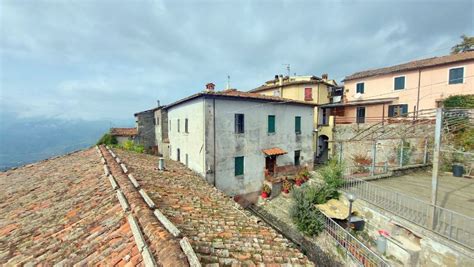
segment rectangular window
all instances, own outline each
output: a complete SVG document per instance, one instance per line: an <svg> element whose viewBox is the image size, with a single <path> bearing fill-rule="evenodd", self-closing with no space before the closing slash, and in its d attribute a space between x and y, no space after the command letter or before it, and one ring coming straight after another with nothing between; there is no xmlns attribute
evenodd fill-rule
<svg viewBox="0 0 474 267"><path fill-rule="evenodd" d="M301 118L300 116L296 116L295 119L295 133L297 134L301 134Z"/></svg>
<svg viewBox="0 0 474 267"><path fill-rule="evenodd" d="M177 132L180 132L180 119L177 119Z"/></svg>
<svg viewBox="0 0 474 267"><path fill-rule="evenodd" d="M178 147L177 152L177 161L180 162L180 150Z"/></svg>
<svg viewBox="0 0 474 267"><path fill-rule="evenodd" d="M395 77L394 80L394 90L400 90L405 89L405 76L401 76L399 77Z"/></svg>
<svg viewBox="0 0 474 267"><path fill-rule="evenodd" d="M244 174L244 157L235 157L235 176L239 176Z"/></svg>
<svg viewBox="0 0 474 267"><path fill-rule="evenodd" d="M185 157L185 164L188 168L189 165L189 162L188 155L186 152Z"/></svg>
<svg viewBox="0 0 474 267"><path fill-rule="evenodd" d="M365 121L365 107L357 107L357 113L356 122L359 123L364 123Z"/></svg>
<svg viewBox="0 0 474 267"><path fill-rule="evenodd" d="M398 105L389 105L388 110L388 116L390 117L394 117L407 116L408 110L408 105L406 104L402 104Z"/></svg>
<svg viewBox="0 0 474 267"><path fill-rule="evenodd" d="M458 84L463 83L464 73L464 67L458 67L460 68L455 68L449 69L449 84Z"/></svg>
<svg viewBox="0 0 474 267"><path fill-rule="evenodd" d="M235 133L244 133L244 114L235 114Z"/></svg>
<svg viewBox="0 0 474 267"><path fill-rule="evenodd" d="M186 117L185 122L185 133L189 133L188 128L188 120Z"/></svg>
<svg viewBox="0 0 474 267"><path fill-rule="evenodd" d="M296 166L300 166L300 150L296 150L294 153L294 165Z"/></svg>
<svg viewBox="0 0 474 267"><path fill-rule="evenodd" d="M159 117L156 117L155 120L155 125L159 125Z"/></svg>
<svg viewBox="0 0 474 267"><path fill-rule="evenodd" d="M365 87L363 82L361 83L357 83L356 86L356 93L364 94L364 87Z"/></svg>
<svg viewBox="0 0 474 267"><path fill-rule="evenodd" d="M305 101L311 101L313 100L312 95L312 88L305 88L304 90Z"/></svg>
<svg viewBox="0 0 474 267"><path fill-rule="evenodd" d="M268 133L275 133L275 115L269 115L268 118Z"/></svg>

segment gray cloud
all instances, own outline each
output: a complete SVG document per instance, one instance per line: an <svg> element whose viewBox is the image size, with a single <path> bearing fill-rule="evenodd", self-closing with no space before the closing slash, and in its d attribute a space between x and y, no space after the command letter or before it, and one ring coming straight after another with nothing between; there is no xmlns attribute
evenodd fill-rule
<svg viewBox="0 0 474 267"><path fill-rule="evenodd" d="M128 1L124 2L110 1L3 1L1 10L1 95L1 111L15 112L22 116L54 116L86 119L131 117L134 112L152 107L158 98L165 104L202 89L205 83L212 81L223 89L228 73L231 77L233 87L246 90L256 87L276 74L285 72L283 63L291 63L292 72L306 75L328 73L339 80L355 71L398 63L417 58L446 54L462 33L473 34L473 1L283 1L235 1L230 3L221 1Z"/></svg>

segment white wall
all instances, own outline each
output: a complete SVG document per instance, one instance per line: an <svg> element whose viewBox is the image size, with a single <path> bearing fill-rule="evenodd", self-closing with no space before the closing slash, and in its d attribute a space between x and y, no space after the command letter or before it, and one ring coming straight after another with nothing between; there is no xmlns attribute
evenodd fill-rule
<svg viewBox="0 0 474 267"><path fill-rule="evenodd" d="M177 149L180 148L180 160L184 165L186 162L186 154L188 154L188 167L193 170L202 175L205 176L205 165L204 128L204 101L201 97L181 104L168 109L168 131L171 123L171 131L169 131L170 150L170 158L173 160L177 160ZM185 119L188 118L188 129L189 133L185 133ZM178 130L177 122L179 118L180 124L180 132L176 131Z"/></svg>
<svg viewBox="0 0 474 267"><path fill-rule="evenodd" d="M313 148L312 144L313 132L313 114L314 110L312 106L262 103L261 102L228 100L217 99L215 108L216 118L216 187L230 195L240 194L258 191L261 187L264 179L265 156L261 149L279 147L289 153L277 157L277 166L294 165L294 150L301 150L300 155L301 165L312 164ZM234 134L234 116L237 112L245 115L245 132L241 134ZM234 157L244 156L244 176L235 178L234 172L235 164ZM276 134L267 134L267 123L268 115L276 115ZM295 134L295 116L301 116L301 128L302 132L299 136ZM206 147L212 149L212 144Z"/></svg>

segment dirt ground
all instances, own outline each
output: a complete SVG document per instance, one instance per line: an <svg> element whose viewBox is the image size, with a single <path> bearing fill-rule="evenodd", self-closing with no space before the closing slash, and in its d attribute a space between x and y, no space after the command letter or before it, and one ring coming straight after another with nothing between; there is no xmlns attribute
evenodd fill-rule
<svg viewBox="0 0 474 267"><path fill-rule="evenodd" d="M438 184L439 186L438 191L437 204L442 207L453 210L468 216L474 217L474 179L455 177L446 173L440 173ZM431 194L431 172L416 172L408 175L379 180L370 182L384 187L389 188L425 201L430 202Z"/></svg>

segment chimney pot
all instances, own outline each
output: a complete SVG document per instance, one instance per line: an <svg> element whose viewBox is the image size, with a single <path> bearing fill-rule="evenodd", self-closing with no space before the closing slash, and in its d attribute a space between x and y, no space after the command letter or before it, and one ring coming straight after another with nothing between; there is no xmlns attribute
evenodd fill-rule
<svg viewBox="0 0 474 267"><path fill-rule="evenodd" d="M214 91L215 87L215 84L211 83L207 83L206 86L206 90L210 91Z"/></svg>
<svg viewBox="0 0 474 267"><path fill-rule="evenodd" d="M322 74L322 79L324 80L328 80L328 74L324 73L326 74Z"/></svg>

